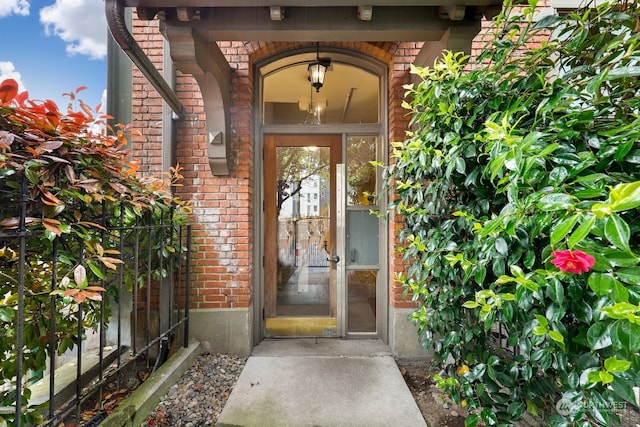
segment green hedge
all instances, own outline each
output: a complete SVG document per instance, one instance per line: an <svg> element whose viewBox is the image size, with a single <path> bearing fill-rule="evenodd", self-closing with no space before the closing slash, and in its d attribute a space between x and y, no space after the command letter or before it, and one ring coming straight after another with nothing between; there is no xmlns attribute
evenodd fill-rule
<svg viewBox="0 0 640 427"><path fill-rule="evenodd" d="M632 388L640 383L640 38L639 2L605 4L566 15L534 19L536 4L532 2L516 10L507 2L503 14L496 18L491 41L472 65L464 55L448 52L430 68L413 68L420 82L407 87L405 107L411 112L411 130L404 142L395 143L391 165L384 167L386 188L395 195L389 209L404 218L401 249L410 266L398 279L419 306L412 316L425 347L433 349L441 373L437 382L470 411L466 424L508 425L528 411L555 425L609 425L617 423L621 407L636 404ZM508 343L497 344L490 329L499 322L505 327ZM540 46L531 42L547 38Z"/></svg>

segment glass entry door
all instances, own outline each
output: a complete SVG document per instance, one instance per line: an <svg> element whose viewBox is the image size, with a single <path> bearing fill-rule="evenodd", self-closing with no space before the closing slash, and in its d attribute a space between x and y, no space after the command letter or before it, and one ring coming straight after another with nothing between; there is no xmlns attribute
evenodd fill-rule
<svg viewBox="0 0 640 427"><path fill-rule="evenodd" d="M342 135L265 135L264 153L265 273L264 296L265 337L288 336L341 336L340 317L345 307L339 303L345 298L338 296L344 293L344 269L340 262L344 254L344 244L337 230L344 222L344 197L336 175L342 154Z"/></svg>

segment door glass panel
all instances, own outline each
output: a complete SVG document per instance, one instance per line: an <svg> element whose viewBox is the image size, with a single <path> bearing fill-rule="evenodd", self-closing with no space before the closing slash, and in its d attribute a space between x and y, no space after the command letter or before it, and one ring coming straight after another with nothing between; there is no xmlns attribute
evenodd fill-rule
<svg viewBox="0 0 640 427"><path fill-rule="evenodd" d="M276 147L276 157L277 183L276 189L277 215L277 306L276 311L278 316L330 316L330 266L327 260L330 243L330 147Z"/></svg>
<svg viewBox="0 0 640 427"><path fill-rule="evenodd" d="M371 205L375 203L374 196L376 189L376 167L369 162L376 161L377 141L377 136L350 136L347 140L347 195L348 205Z"/></svg>
<svg viewBox="0 0 640 427"><path fill-rule="evenodd" d="M348 332L356 333L359 332L376 332L376 294L377 270L350 270L347 275L348 301Z"/></svg>
<svg viewBox="0 0 640 427"><path fill-rule="evenodd" d="M379 266L380 219L369 211L378 211L375 195L377 188L377 169L372 163L377 160L378 150L378 137L369 135L351 135L347 137L346 184L346 196L347 202L346 215L345 250L347 274L347 325L348 333L369 333L376 332L377 275Z"/></svg>
<svg viewBox="0 0 640 427"><path fill-rule="evenodd" d="M356 211L352 210L347 212L347 234L346 238L347 246L346 251L347 261L347 265L358 265L377 266L379 257L378 255L379 241L379 218L368 211L360 210Z"/></svg>

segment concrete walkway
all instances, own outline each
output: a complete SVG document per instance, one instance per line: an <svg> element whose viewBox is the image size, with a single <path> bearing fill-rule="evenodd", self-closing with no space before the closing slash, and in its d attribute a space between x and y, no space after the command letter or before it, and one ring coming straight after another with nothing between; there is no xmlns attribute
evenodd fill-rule
<svg viewBox="0 0 640 427"><path fill-rule="evenodd" d="M248 361L218 421L217 426L301 427L349 426L420 427L426 424L387 347L378 340L293 339L289 340L266 341L257 346Z"/></svg>

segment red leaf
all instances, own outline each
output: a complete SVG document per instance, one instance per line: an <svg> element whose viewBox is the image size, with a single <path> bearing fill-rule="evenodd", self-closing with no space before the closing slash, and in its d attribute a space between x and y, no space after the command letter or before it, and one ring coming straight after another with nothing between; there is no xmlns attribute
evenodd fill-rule
<svg viewBox="0 0 640 427"><path fill-rule="evenodd" d="M48 141L46 142L40 147L42 151L50 152L54 150L55 150L63 145L63 141L53 140L52 141Z"/></svg>
<svg viewBox="0 0 640 427"><path fill-rule="evenodd" d="M64 295L72 297L75 302L80 303L84 302L86 300L87 296L79 289L68 289L64 291Z"/></svg>
<svg viewBox="0 0 640 427"><path fill-rule="evenodd" d="M19 93L16 98L15 98L20 106L23 106L26 101L28 100L29 96L29 95L28 91L22 91L24 92Z"/></svg>
<svg viewBox="0 0 640 427"><path fill-rule="evenodd" d="M84 293L86 297L87 298L94 301L101 301L102 299L102 295L98 293L92 292L84 292Z"/></svg>
<svg viewBox="0 0 640 427"><path fill-rule="evenodd" d="M16 96L18 92L18 84L16 80L12 79L5 79L0 85L0 105L8 105Z"/></svg>
<svg viewBox="0 0 640 427"><path fill-rule="evenodd" d="M91 108L83 102L81 100L80 105L81 109L83 110L88 118L92 118L93 116L93 112Z"/></svg>
<svg viewBox="0 0 640 427"><path fill-rule="evenodd" d="M43 224L46 229L55 234L58 236L62 236L62 230L57 226L61 223L57 220L49 218L45 218L44 220L43 218Z"/></svg>
<svg viewBox="0 0 640 427"><path fill-rule="evenodd" d="M62 163L69 164L71 163L67 160L56 156L50 155L44 155L41 157L47 158L57 163Z"/></svg>
<svg viewBox="0 0 640 427"><path fill-rule="evenodd" d="M75 171L74 170L72 166L68 165L65 169L65 173L67 177L72 184L75 183L76 179Z"/></svg>
<svg viewBox="0 0 640 427"><path fill-rule="evenodd" d="M15 135L9 132L5 131L0 131L0 147L4 148L9 149L11 144L13 143L15 139Z"/></svg>
<svg viewBox="0 0 640 427"><path fill-rule="evenodd" d="M60 119L59 115L56 110L55 112L50 110L46 115L47 119L49 122L54 128L58 126Z"/></svg>
<svg viewBox="0 0 640 427"><path fill-rule="evenodd" d="M127 193L127 187L119 183L113 182L109 182L108 184L117 192L121 194L123 194Z"/></svg>
<svg viewBox="0 0 640 427"><path fill-rule="evenodd" d="M98 191L100 187L98 180L94 179L85 179L85 180L74 182L74 186L81 188L90 193L94 193Z"/></svg>
<svg viewBox="0 0 640 427"><path fill-rule="evenodd" d="M78 224L79 225L94 227L100 229L105 230L107 229L103 226L97 223L85 221L79 221Z"/></svg>
<svg viewBox="0 0 640 427"><path fill-rule="evenodd" d="M65 205L65 203L59 199L54 195L46 189L42 189L41 192L41 199L44 204L52 206Z"/></svg>
<svg viewBox="0 0 640 427"><path fill-rule="evenodd" d="M34 156L39 156L40 153L36 150L28 146L23 147Z"/></svg>
<svg viewBox="0 0 640 427"><path fill-rule="evenodd" d="M54 101L47 99L43 104L44 107L48 110L47 115L47 116L51 113L53 113L59 116L59 114L57 114L59 110L58 106Z"/></svg>
<svg viewBox="0 0 640 427"><path fill-rule="evenodd" d="M20 225L20 218L18 217L13 217L9 218L5 218L4 220L0 221L0 227L11 229L18 228ZM26 217L25 220L25 224L28 225L35 222L39 221L38 218L32 217Z"/></svg>
<svg viewBox="0 0 640 427"><path fill-rule="evenodd" d="M73 275L74 273L74 279L75 283L79 286L82 286L86 280L87 276L86 268L82 265L78 265L74 270Z"/></svg>

